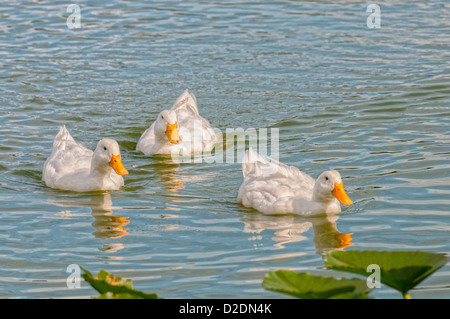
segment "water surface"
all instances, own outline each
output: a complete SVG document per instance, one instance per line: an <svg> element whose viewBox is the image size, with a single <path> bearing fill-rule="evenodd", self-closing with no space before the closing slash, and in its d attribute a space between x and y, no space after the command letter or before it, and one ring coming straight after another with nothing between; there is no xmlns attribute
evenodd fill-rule
<svg viewBox="0 0 450 319"><path fill-rule="evenodd" d="M96 294L85 282L79 290L66 288L67 266L76 263L95 273L102 269L133 280L136 288L168 298L285 298L260 286L265 273L275 268L324 273L323 255L333 249L422 250L443 253L449 252L450 138L449 18L450 6L446 1L402 1L381 3L381 29L367 28L367 3L358 1L284 1L266 2L222 1L77 1L81 9L81 29L67 29L67 1L20 1L0 4L0 199L0 298L87 298ZM160 111L171 106L186 87L197 96L200 112L217 128L279 128L280 161L296 166L316 178L324 169L339 169L353 204L334 217L266 216L235 203L242 177L240 163L174 163L164 156L149 157L134 151L139 137ZM125 187L118 191L81 194L48 189L41 181L41 170L60 126L65 124L75 139L92 149L103 136L118 140L122 151L122 159L130 174L125 177ZM445 266L410 293L413 298L450 298L450 268ZM375 297L398 299L401 295L384 285L373 293ZM351 243L338 239L351 232Z"/></svg>

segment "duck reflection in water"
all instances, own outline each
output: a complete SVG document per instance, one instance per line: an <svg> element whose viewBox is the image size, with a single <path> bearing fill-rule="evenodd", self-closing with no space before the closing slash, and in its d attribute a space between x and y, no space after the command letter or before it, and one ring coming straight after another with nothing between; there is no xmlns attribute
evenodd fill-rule
<svg viewBox="0 0 450 319"><path fill-rule="evenodd" d="M99 194L93 195L90 202L90 206L92 210L92 215L95 219L92 225L97 230L92 234L98 238L116 238L124 236L129 233L123 227L129 223L128 217L116 216L113 215L111 194L110 196L109 192L104 194Z"/></svg>
<svg viewBox="0 0 450 319"><path fill-rule="evenodd" d="M84 194L82 195L76 194L76 198L66 199L57 198L59 200L48 200L48 202L61 207L88 207L91 209L91 213L94 218L92 225L96 230L92 233L96 238L119 238L128 234L128 232L124 228L129 222L128 217L119 216L115 216L113 210L112 201L110 193L101 191L103 192L93 192L88 195ZM102 251L114 252L124 248L124 245L120 243L109 243L98 249ZM66 210L64 214L68 214Z"/></svg>
<svg viewBox="0 0 450 319"><path fill-rule="evenodd" d="M153 159L154 161L152 166L149 170L158 176L159 182L163 188L172 193L176 193L181 189L185 188L186 181L183 179L183 175L180 170L180 164L172 161L168 155L155 155Z"/></svg>
<svg viewBox="0 0 450 319"><path fill-rule="evenodd" d="M246 213L241 220L244 222L244 233L261 234L266 230L275 230L275 236L271 238L275 241L274 246L278 248L285 248L286 243L299 242L307 239L306 234L311 227L313 230L313 242L316 248L316 253L324 257L329 250L343 249L353 245L351 235L354 233L341 233L337 228L336 222L339 217L338 215L332 215L308 217L293 215L266 215L254 212ZM252 238L260 239L259 235Z"/></svg>

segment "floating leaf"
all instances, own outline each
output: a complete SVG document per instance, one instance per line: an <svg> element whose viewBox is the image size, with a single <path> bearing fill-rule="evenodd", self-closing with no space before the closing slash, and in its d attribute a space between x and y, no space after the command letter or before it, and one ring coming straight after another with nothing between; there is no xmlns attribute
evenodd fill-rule
<svg viewBox="0 0 450 319"><path fill-rule="evenodd" d="M441 254L417 251L336 251L328 252L325 262L328 268L338 270L359 274L365 276L369 276L372 272L366 270L369 265L377 265L380 269L380 281L385 284L401 292L405 298L409 297L407 292L433 273L446 264L447 258Z"/></svg>
<svg viewBox="0 0 450 319"><path fill-rule="evenodd" d="M123 293L115 294L111 292L108 292L94 298L97 299L144 299L139 297L138 297L135 295L127 293Z"/></svg>
<svg viewBox="0 0 450 319"><path fill-rule="evenodd" d="M262 284L265 289L284 293L298 298L309 299L329 299L334 298L359 299L368 298L368 293L372 290L367 287L366 281L359 279L338 279L330 277L317 276L306 273L299 273L287 270L278 270L267 273Z"/></svg>
<svg viewBox="0 0 450 319"><path fill-rule="evenodd" d="M85 273L81 275L94 289L98 291L101 295L95 298L102 299L158 299L158 296L155 294L150 294L146 293L133 289L132 280L114 276L104 270L100 270L95 279L89 271L81 267L81 268Z"/></svg>

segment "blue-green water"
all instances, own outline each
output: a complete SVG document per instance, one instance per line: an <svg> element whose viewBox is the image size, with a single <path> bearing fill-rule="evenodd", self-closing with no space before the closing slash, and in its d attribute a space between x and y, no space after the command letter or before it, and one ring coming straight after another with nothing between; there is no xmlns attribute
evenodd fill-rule
<svg viewBox="0 0 450 319"><path fill-rule="evenodd" d="M81 9L81 28L69 29L66 24L68 1L17 2L0 4L0 199L0 298L86 298L97 294L84 281L79 289L67 289L67 265L78 264L95 273L101 268L134 281L135 288L156 293L165 298L285 298L263 289L260 282L267 271L280 268L324 273L323 254L339 246L333 238L338 234L352 232L352 246L340 249L415 250L449 253L450 169L450 49L450 4L446 1L381 1L381 28L369 29L365 1L280 1L272 2L214 1L76 1ZM280 128L280 160L316 177L325 169L339 169L354 205L344 208L338 219L306 218L295 216L265 216L235 203L242 177L240 163L172 163L165 157L147 157L135 151L137 140L162 109L170 107L186 87L197 96L200 112L217 128ZM129 171L123 190L107 193L80 194L49 189L41 182L41 171L59 127L65 124L76 140L93 149L101 137L115 138L121 146L123 162ZM450 298L450 267L445 266L411 292L413 298ZM383 285L373 296L384 298L400 298L400 294Z"/></svg>

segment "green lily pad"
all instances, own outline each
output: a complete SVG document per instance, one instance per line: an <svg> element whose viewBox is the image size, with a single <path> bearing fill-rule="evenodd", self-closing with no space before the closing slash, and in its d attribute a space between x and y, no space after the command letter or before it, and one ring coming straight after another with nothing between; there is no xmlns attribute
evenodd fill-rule
<svg viewBox="0 0 450 319"><path fill-rule="evenodd" d="M95 298L100 299L158 299L157 295L153 293L146 293L133 289L132 280L114 276L104 270L100 270L95 279L92 274L84 268L80 267L85 273L81 275L91 286L101 294L101 295Z"/></svg>
<svg viewBox="0 0 450 319"><path fill-rule="evenodd" d="M338 279L331 277L325 277L316 275L312 275L308 273L302 273L286 270L278 270L267 273L262 283L265 289L279 292L299 298L306 299L366 299L371 289L367 287L366 281L357 278L353 279L345 279L347 278Z"/></svg>
<svg viewBox="0 0 450 319"><path fill-rule="evenodd" d="M416 286L426 278L447 263L447 258L445 255L427 252L415 251L340 251L336 250L328 253L326 257L325 263L329 269L333 269L343 271L359 274L367 277L372 274L372 271L367 271L368 266L374 264L380 267L380 281L385 284L401 292L405 298L410 296L406 293Z"/></svg>
<svg viewBox="0 0 450 319"><path fill-rule="evenodd" d="M107 292L107 293L102 294L99 296L95 297L95 299L145 299L140 297L135 295L136 294L122 293L116 294L111 292Z"/></svg>

